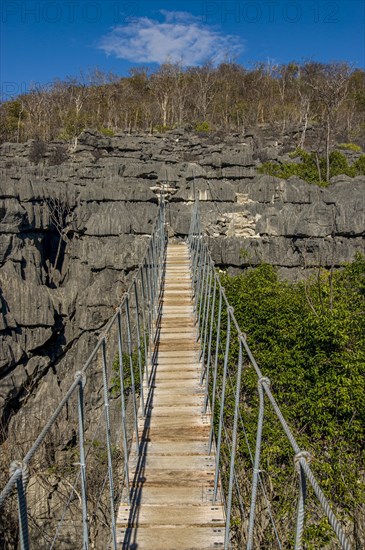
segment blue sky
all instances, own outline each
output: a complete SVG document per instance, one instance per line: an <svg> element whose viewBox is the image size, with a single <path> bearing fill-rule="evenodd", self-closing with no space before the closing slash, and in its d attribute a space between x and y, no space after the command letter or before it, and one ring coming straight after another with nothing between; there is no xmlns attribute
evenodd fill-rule
<svg viewBox="0 0 365 550"><path fill-rule="evenodd" d="M160 0L138 1L110 0L3 0L1 4L1 54L0 61L1 97L6 99L30 89L35 84L44 84L88 71L96 67L106 72L111 71L119 75L127 75L129 68L144 65L155 69L166 60L180 61L185 65L198 65L209 59L216 63L228 58L249 67L256 62L286 63L293 60L300 61L311 59L323 62L346 61L357 67L365 68L365 0L245 0L233 2L217 1L182 1Z"/></svg>

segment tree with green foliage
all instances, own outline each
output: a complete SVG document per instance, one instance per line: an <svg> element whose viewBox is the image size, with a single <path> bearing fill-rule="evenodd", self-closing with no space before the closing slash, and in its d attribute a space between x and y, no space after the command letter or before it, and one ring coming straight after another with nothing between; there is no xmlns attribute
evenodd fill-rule
<svg viewBox="0 0 365 550"><path fill-rule="evenodd" d="M324 180L323 175L327 170L326 158L318 156L315 152L309 153L299 148L290 155L296 161L284 163L270 162L263 163L258 170L261 173L266 174L285 179L287 179L292 176L297 176L308 182L322 186L329 184ZM329 156L329 178L343 174L352 177L359 175L365 175L365 155L362 155L350 166L345 155L338 151L332 151Z"/></svg>
<svg viewBox="0 0 365 550"><path fill-rule="evenodd" d="M22 137L22 131L24 122L27 117L27 112L24 103L21 99L17 99L3 104L0 109L0 117L2 129L0 134L5 134L6 138L12 141L20 142Z"/></svg>
<svg viewBox="0 0 365 550"><path fill-rule="evenodd" d="M239 325L246 334L249 345L264 375L269 377L275 395L285 418L293 429L299 445L311 453L312 467L320 484L357 550L365 547L365 331L365 259L359 255L353 263L334 273L323 271L305 282L292 283L279 281L273 266L262 265L236 277L221 276L228 300L233 307ZM261 465L269 484L278 531L285 548L292 541L288 540L288 522L293 510L292 463L292 450L271 408L266 406ZM313 550L320 548L335 548L332 530L312 497L308 498L305 527L305 548ZM253 370L245 368L242 392L242 411L248 440L254 449L257 418L257 378ZM242 438L239 448L241 462L249 470L250 462L246 444ZM260 548L274 548L268 528L263 528ZM231 349L231 363L236 365L237 349Z"/></svg>

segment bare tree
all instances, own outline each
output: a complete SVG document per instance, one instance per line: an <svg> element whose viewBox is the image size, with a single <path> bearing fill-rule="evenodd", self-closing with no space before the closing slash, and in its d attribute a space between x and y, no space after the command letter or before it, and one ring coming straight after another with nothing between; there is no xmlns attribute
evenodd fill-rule
<svg viewBox="0 0 365 550"><path fill-rule="evenodd" d="M174 65L170 63L164 63L159 69L151 78L151 88L159 106L162 118L162 125L165 127L172 118L173 100L175 88L175 80L176 74Z"/></svg>
<svg viewBox="0 0 365 550"><path fill-rule="evenodd" d="M63 241L67 243L69 240L68 234L72 228L76 215L72 205L74 201L71 200L70 196L66 194L64 197L48 197L44 199L48 210L50 219L59 236L57 250L53 266L51 266L49 277L49 283L55 283L55 275L57 268Z"/></svg>
<svg viewBox="0 0 365 550"><path fill-rule="evenodd" d="M326 64L312 63L306 65L305 70L307 74L306 83L313 91L318 101L322 104L324 111L324 116L326 127L325 149L326 153L326 181L329 182L330 176L330 148L332 133L338 109L346 99L348 91L349 79L351 68L347 63L336 63Z"/></svg>
<svg viewBox="0 0 365 550"><path fill-rule="evenodd" d="M188 75L184 73L181 64L176 63L174 66L174 80L173 103L173 108L174 122L181 126L184 122L186 115L186 110L187 102L189 98L189 89L190 85Z"/></svg>
<svg viewBox="0 0 365 550"><path fill-rule="evenodd" d="M214 86L215 82L215 72L211 63L206 63L204 66L191 69L190 73L192 77L195 95L196 115L204 122L207 118L208 110L214 98L215 94Z"/></svg>

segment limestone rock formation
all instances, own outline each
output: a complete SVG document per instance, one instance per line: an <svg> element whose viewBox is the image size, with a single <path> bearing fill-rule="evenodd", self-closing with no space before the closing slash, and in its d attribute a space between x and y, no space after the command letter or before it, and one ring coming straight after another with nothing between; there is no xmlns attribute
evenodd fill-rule
<svg viewBox="0 0 365 550"><path fill-rule="evenodd" d="M219 266L238 269L264 262L276 265L283 276L295 278L319 267L338 266L353 259L357 251L364 252L365 217L365 178L338 177L330 187L323 189L295 178L286 181L257 174L260 152L267 158L277 158L283 152L277 144L263 140L259 150L254 134L234 135L224 141L218 136L199 136L178 131L166 134L105 137L91 131L84 131L68 162L50 167L46 161L35 166L28 161L29 144L3 144L1 148L0 175L0 298L2 313L0 324L0 406L5 424L9 418L21 425L22 404L28 412L41 402L51 408L56 398L64 392L75 371L80 369L104 325L120 301L127 284L144 253L157 211L158 198L161 188L165 188L168 200L166 213L171 232L183 239L189 230L191 209L195 197L200 196L202 217L214 260ZM55 225L55 207L58 211L61 230Z"/></svg>

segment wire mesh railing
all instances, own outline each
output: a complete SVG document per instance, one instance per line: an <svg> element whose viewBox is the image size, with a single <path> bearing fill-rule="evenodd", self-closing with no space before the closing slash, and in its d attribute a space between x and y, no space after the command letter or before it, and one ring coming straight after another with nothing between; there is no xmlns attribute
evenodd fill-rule
<svg viewBox="0 0 365 550"><path fill-rule="evenodd" d="M263 375L236 320L234 312L228 301L203 236L199 212L199 202L195 201L188 240L190 248L192 276L195 298L195 315L201 347L202 372L201 381L205 389L205 413L210 406L211 417L210 450L215 447L216 463L214 490L214 500L218 498L218 491L222 488L226 517L225 548L268 548L272 549L293 547L297 550L307 547L306 521L312 524L314 517L327 519L333 531L330 548L341 548L350 550L351 545L340 522L335 515L310 466L311 454L300 447L280 409L272 390L270 380ZM281 458L273 468L266 452L264 465L261 456L268 446L277 447L279 443L272 434L280 433ZM281 490L283 483L288 485L286 492ZM276 425L276 431L270 428L271 423Z"/></svg>
<svg viewBox="0 0 365 550"><path fill-rule="evenodd" d="M39 415L44 426L35 441L26 452L11 463L10 476L0 495L0 511L1 517L0 540L4 548L73 548L106 547L117 548L116 506L120 500L130 501L128 458L133 440L139 453L139 444L137 414L140 405L143 416L145 412L145 399L143 388L149 385L149 365L155 338L155 326L166 247L164 204L162 200L146 254L119 306L107 325L88 359L81 369L75 373L73 382L67 389L53 412Z"/></svg>

